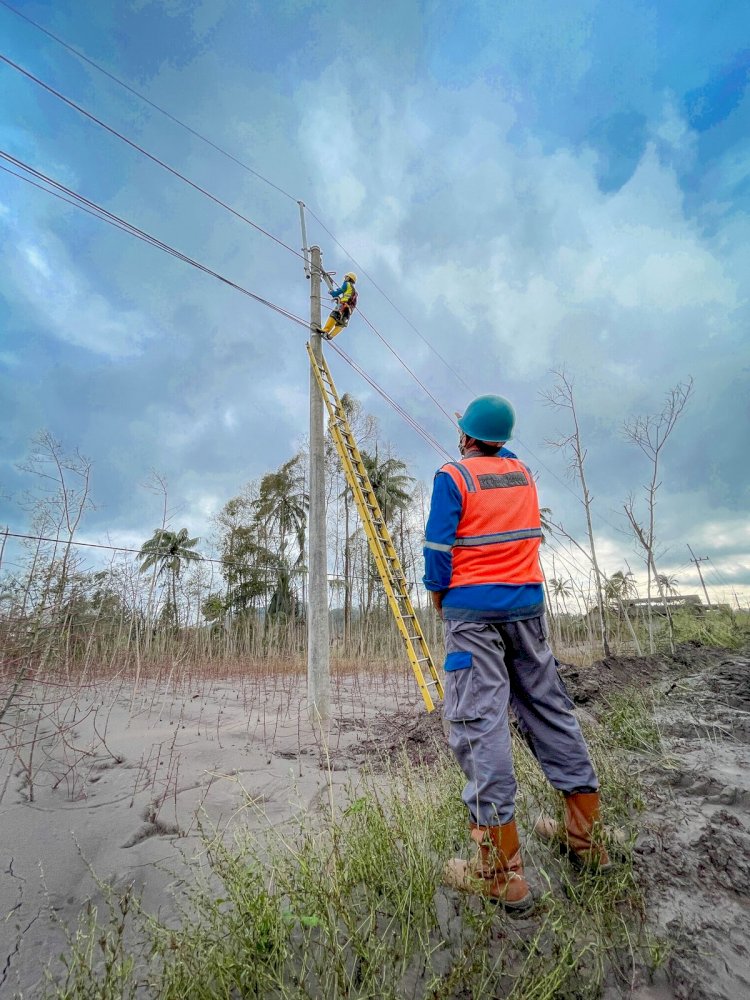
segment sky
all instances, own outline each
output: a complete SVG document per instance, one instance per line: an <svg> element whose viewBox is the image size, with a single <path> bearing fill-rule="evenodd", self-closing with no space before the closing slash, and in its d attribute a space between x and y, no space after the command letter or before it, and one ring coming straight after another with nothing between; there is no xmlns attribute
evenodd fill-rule
<svg viewBox="0 0 750 1000"><path fill-rule="evenodd" d="M17 0L12 6L192 129L190 133L0 4L0 52L287 245L283 247L10 67L0 63L0 148L300 318L310 315L297 198L309 205L308 239L320 244L327 269L359 271L360 310L395 350L392 354L359 314L337 343L451 453L457 433L443 411L462 410L476 393L498 392L513 400L518 416L515 450L537 473L541 500L575 537L583 538L585 518L563 454L549 443L570 431L567 415L543 403L557 369L573 378L601 559L606 573L639 565L622 510L629 495L640 505L649 464L622 432L628 419L659 412L670 388L693 377L692 397L663 453L657 515L660 570L677 576L682 592L699 592L687 544L700 556L713 600L750 600L750 539L748 469L750 196L750 6L744 2L485 0L464 4L386 0L377 7L308 0L104 0L83 6L70 0ZM154 469L167 480L173 523L210 542L210 517L247 482L282 464L304 441L308 416L306 329L208 276L0 170L0 523L23 533L29 517L18 500L31 483L19 467L42 429L92 459L95 509L87 515L80 538L138 547L161 522L160 501L145 485ZM443 459L357 374L331 354L336 385L360 399L414 476L428 484ZM193 133L201 134L246 166L233 161Z"/></svg>

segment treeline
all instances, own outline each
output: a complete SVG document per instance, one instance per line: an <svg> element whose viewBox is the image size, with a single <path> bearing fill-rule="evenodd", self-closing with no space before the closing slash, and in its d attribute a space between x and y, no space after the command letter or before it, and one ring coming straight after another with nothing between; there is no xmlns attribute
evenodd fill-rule
<svg viewBox="0 0 750 1000"><path fill-rule="evenodd" d="M304 448L258 479L245 484L216 514L208 538L197 538L187 525L174 525L166 482L156 475L149 485L161 500L161 515L150 536L131 551L111 550L108 565L91 569L91 550L78 546L80 530L93 506L90 462L77 452L68 454L50 434L41 434L23 468L35 486L20 501L28 517L30 539L9 559L9 534L0 532L0 651L12 677L28 665L69 669L112 669L133 665L138 672L153 664L239 664L247 657L298 663L306 648L308 467ZM657 506L665 446L689 398L693 382L678 383L656 413L625 422L625 437L641 452L647 474L641 496L629 495L623 504L623 527L629 527L644 586L639 589L630 566L617 570L604 566L596 546L584 442L571 377L556 372L553 387L544 397L568 420L557 445L568 459L585 516L585 533L568 531L547 507L542 510L548 615L558 654L582 660L613 651L652 652L688 638L725 644L738 638L732 610L722 605L720 619L695 618L706 609L678 601L678 579L659 568ZM328 440L325 471L331 638L334 656L345 661L403 658L403 650L332 441ZM379 438L377 423L347 394L342 400L400 559L427 638L439 657L440 633L422 587L422 540L429 501L428 488L410 476L404 459Z"/></svg>
<svg viewBox="0 0 750 1000"><path fill-rule="evenodd" d="M111 550L106 568L91 569L91 551L78 545L80 530L94 504L91 492L91 463L77 452L70 454L48 433L35 440L32 454L23 467L38 487L23 498L34 540L24 541L22 559L8 562L6 535L0 553L0 641L6 662L25 661L48 665L135 663L139 666L171 656L192 661L259 656L299 657L306 645L307 564L307 453L302 449L275 469L244 485L217 513L208 539L170 523L167 483L156 475L150 485L163 502L161 522L135 552ZM331 440L326 453L326 494L332 646L340 657L388 657L400 654L400 645L354 503ZM409 476L405 461L378 437L377 423L350 396L342 397L372 483L397 548L417 607L426 606L421 584L421 550L427 499L422 485Z"/></svg>

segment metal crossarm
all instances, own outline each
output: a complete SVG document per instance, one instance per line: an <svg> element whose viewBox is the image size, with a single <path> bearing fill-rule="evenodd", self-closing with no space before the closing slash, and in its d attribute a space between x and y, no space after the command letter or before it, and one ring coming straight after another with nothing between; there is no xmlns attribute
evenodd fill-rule
<svg viewBox="0 0 750 1000"><path fill-rule="evenodd" d="M363 461L325 359L318 362L308 342L307 349L314 374L328 413L330 431L341 462L347 482L352 491L373 558L381 579L398 629L405 642L409 660L428 712L435 708L435 700L443 698L443 687L410 598L406 579Z"/></svg>

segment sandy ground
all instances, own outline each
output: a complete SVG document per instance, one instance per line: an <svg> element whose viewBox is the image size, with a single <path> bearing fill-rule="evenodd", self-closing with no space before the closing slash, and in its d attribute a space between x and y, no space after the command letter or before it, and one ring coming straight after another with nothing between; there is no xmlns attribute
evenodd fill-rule
<svg viewBox="0 0 750 1000"><path fill-rule="evenodd" d="M409 675L338 678L334 685L334 718L326 745L308 722L303 679L290 676L204 681L185 678L133 686L120 680L77 687L49 684L26 691L16 710L5 717L0 741L0 996L37 997L45 964L66 949L61 922L72 926L88 900L102 901L93 874L119 888L134 882L146 909L168 919L190 859L202 850L198 822L228 831L239 822L253 829L283 828L300 809L317 812L352 793L361 763L405 745L416 759L440 730L440 718L427 716ZM587 670L565 669L566 681L577 703L595 717L608 693L633 683L654 686L664 694L658 720L669 752L668 765L657 770L634 754L631 763L646 785L647 806L637 846L641 876L647 890L649 923L672 942L668 960L653 982L641 981L633 995L639 1000L739 1000L750 995L750 661L748 657L687 648L676 658L612 659Z"/></svg>
<svg viewBox="0 0 750 1000"><path fill-rule="evenodd" d="M119 889L133 883L147 911L169 918L174 909L172 900L191 858L203 848L198 823L230 833L235 823L258 830L285 825L299 809L314 813L347 794L367 753L357 747L374 736L378 720L396 711L415 718L424 713L416 687L408 676L374 677L366 687L358 676L333 682L334 718L325 744L308 720L303 677L237 678L220 682L182 680L143 684L135 694L131 683L88 684L71 691L67 685L38 685L25 693L16 710L5 716L0 746L0 998L22 991L27 998L38 996L45 964L66 949L61 921L73 927L88 899L101 906L102 898L92 874Z"/></svg>

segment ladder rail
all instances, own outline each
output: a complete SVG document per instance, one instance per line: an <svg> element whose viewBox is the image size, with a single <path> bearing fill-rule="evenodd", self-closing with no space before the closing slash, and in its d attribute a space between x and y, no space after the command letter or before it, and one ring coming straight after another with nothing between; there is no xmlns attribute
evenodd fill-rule
<svg viewBox="0 0 750 1000"><path fill-rule="evenodd" d="M408 587L402 566L347 418L325 359L317 360L308 342L307 351L329 418L329 427L348 483L351 489L368 543L398 629L405 642L410 663L428 712L435 708L431 687L439 700L443 698L443 687L408 592ZM430 680L425 678L422 664L426 664Z"/></svg>

